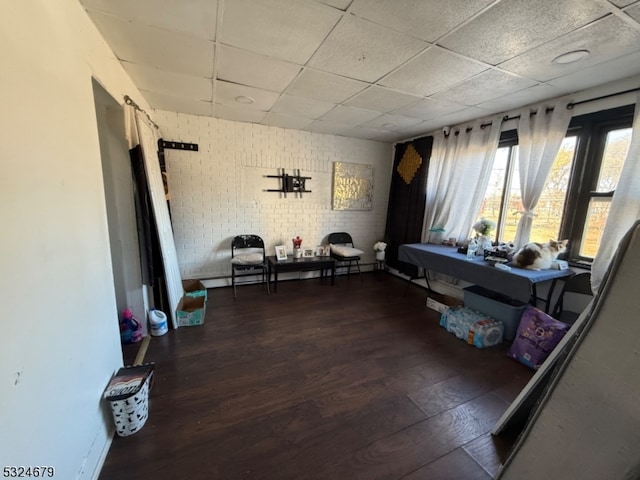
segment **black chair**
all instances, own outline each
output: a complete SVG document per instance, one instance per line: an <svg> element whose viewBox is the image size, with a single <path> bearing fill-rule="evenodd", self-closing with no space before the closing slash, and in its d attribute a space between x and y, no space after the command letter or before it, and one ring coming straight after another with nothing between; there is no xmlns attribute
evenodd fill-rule
<svg viewBox="0 0 640 480"><path fill-rule="evenodd" d="M361 254L364 253L360 250L355 248L351 235L345 232L336 232L329 234L328 241L331 246L331 256L339 262L342 263L346 263L347 274L350 274L351 266L353 262L359 274L361 274L359 263Z"/></svg>
<svg viewBox="0 0 640 480"><path fill-rule="evenodd" d="M239 235L233 238L231 247L232 283L234 294L234 298L237 298L236 286L237 282L235 278L244 276L255 275L257 271L260 271L262 276L262 283L266 281L267 293L270 293L269 288L268 269L266 259L266 254L264 242L262 238L256 235ZM253 282L243 282L247 284Z"/></svg>
<svg viewBox="0 0 640 480"><path fill-rule="evenodd" d="M593 297L593 293L591 287L591 277L590 272L583 272L575 275L565 280L563 288L554 307L552 314L553 317L567 324L573 324L577 319L582 311L587 297ZM565 305L573 300L574 305L572 309L566 307Z"/></svg>

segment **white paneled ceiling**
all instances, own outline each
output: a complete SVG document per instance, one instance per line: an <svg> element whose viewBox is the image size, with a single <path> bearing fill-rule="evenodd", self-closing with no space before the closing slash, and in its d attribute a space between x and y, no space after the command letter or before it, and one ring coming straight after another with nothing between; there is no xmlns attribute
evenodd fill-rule
<svg viewBox="0 0 640 480"><path fill-rule="evenodd" d="M239 121L390 142L416 136L444 126L475 119L634 75L640 74L640 0L182 0L79 0L152 108ZM575 63L562 64L553 62L560 54L585 49L590 55Z"/></svg>

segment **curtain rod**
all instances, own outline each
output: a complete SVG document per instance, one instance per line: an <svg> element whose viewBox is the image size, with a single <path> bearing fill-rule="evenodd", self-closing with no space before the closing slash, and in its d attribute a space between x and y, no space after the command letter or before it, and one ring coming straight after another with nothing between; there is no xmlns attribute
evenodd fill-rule
<svg viewBox="0 0 640 480"><path fill-rule="evenodd" d="M133 108L142 113L146 116L149 121L155 128L159 130L159 126L154 122L146 111L140 107L138 105L130 96L126 95L124 97L125 104L132 106Z"/></svg>

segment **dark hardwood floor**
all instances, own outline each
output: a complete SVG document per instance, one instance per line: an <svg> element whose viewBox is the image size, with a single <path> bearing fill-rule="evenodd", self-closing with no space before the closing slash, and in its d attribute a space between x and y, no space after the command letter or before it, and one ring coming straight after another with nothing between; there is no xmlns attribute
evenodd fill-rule
<svg viewBox="0 0 640 480"><path fill-rule="evenodd" d="M320 279L280 282L278 292L268 296L260 285L239 285L237 301L230 288L210 289L205 325L185 328L152 339L145 359L156 364L150 399L150 417L140 432L128 437L115 437L99 479L338 479L430 479L491 479L513 440L489 435L492 427L534 372L506 357L507 344L487 349L476 349L438 327L439 314L425 307L426 291L384 272L339 277L336 287Z"/></svg>

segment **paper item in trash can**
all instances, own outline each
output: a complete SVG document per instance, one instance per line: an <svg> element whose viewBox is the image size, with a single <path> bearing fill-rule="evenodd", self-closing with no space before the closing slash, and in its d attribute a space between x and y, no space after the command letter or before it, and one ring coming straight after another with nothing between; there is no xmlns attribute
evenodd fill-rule
<svg viewBox="0 0 640 480"><path fill-rule="evenodd" d="M153 372L154 363L147 364L130 367L126 367L120 368L116 374L109 383L104 393L104 399L111 401L115 401L130 397L138 392Z"/></svg>

